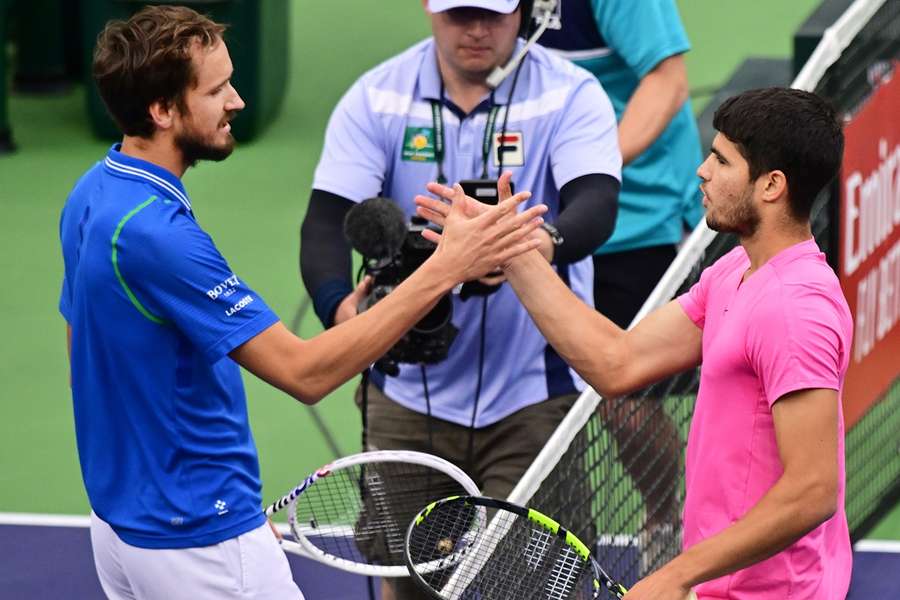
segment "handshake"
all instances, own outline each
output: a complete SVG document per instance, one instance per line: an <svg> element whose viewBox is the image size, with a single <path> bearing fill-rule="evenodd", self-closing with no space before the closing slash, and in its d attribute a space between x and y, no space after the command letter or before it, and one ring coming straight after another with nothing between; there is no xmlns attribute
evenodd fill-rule
<svg viewBox="0 0 900 600"><path fill-rule="evenodd" d="M418 215L442 228L442 233L428 228L422 231L422 236L438 245L432 258L446 265L447 273L455 275L456 283L474 280L507 267L512 259L531 250L537 249L544 252L544 236L538 234L547 206L541 203L517 213L517 206L531 197L530 192L524 191L513 195L510 183L511 175L508 171L498 179L499 203L494 206L484 204L466 195L459 184L450 187L436 183L429 183L426 189L440 199L420 195L415 198Z"/></svg>

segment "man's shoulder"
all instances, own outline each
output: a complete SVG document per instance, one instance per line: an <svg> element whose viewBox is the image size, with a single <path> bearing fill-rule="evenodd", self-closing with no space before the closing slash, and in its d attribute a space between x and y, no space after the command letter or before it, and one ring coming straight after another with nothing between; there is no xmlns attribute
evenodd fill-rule
<svg viewBox="0 0 900 600"><path fill-rule="evenodd" d="M426 38L403 51L389 58L362 74L356 81L356 85L383 87L394 85L401 86L410 81L414 81L417 77L423 60L433 48L433 38Z"/></svg>

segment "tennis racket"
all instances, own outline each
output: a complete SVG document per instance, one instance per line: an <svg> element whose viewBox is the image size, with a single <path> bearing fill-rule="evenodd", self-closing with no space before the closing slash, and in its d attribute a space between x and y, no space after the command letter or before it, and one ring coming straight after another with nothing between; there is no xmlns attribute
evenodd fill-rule
<svg viewBox="0 0 900 600"><path fill-rule="evenodd" d="M627 591L601 568L585 544L554 520L535 510L487 497L469 496L453 496L429 504L418 513L408 527L405 544L406 565L415 581L434 598L442 600L496 600L512 598L541 600L600 599L604 586L615 598L622 598ZM485 511L492 515L488 526L481 516Z"/></svg>
<svg viewBox="0 0 900 600"><path fill-rule="evenodd" d="M409 577L404 560L404 542L407 525L422 506L451 494L479 494L477 486L462 470L445 460L429 454L411 451L374 451L356 454L339 459L315 471L292 490L265 510L267 517L288 507L287 516L293 540L282 540L282 549L343 570L363 575L386 577Z"/></svg>

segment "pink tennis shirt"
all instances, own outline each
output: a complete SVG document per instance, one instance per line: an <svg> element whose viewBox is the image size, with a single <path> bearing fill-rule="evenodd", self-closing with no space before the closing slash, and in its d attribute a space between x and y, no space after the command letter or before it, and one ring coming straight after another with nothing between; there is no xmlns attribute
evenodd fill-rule
<svg viewBox="0 0 900 600"><path fill-rule="evenodd" d="M775 434L772 407L784 394L803 389L822 388L838 390L838 403L851 352L852 318L837 279L812 238L782 251L742 282L751 262L742 246L737 247L703 272L698 283L677 299L689 318L703 330L701 380L687 446L684 522L684 547L689 547L729 527L756 505L783 473ZM782 552L764 561L697 587L699 598L822 600L843 600L848 592L852 558L845 508L844 424L839 416L839 496L836 514Z"/></svg>

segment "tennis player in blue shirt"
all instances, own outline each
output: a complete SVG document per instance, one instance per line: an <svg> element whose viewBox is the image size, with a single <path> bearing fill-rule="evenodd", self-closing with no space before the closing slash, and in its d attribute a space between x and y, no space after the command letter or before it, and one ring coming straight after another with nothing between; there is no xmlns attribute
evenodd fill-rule
<svg viewBox="0 0 900 600"><path fill-rule="evenodd" d="M223 160L234 148L229 123L245 104L231 84L232 65L223 37L223 27L187 8L151 7L125 21L111 22L99 36L93 63L94 78L111 115L125 136L77 182L62 212L60 231L65 271L59 307L67 323L77 444L83 477L92 510L91 531L95 562L102 587L109 598L303 598L263 514L258 459L249 424L239 365L306 404L313 403L380 356L458 282L483 275L514 253L538 246L512 230L528 220L536 228L542 208L515 213L516 201L499 205L491 218L498 236L487 245L468 238L477 229L464 224L402 285L363 316L306 342L292 335L243 278L234 273L197 221L180 176L198 160Z"/></svg>

